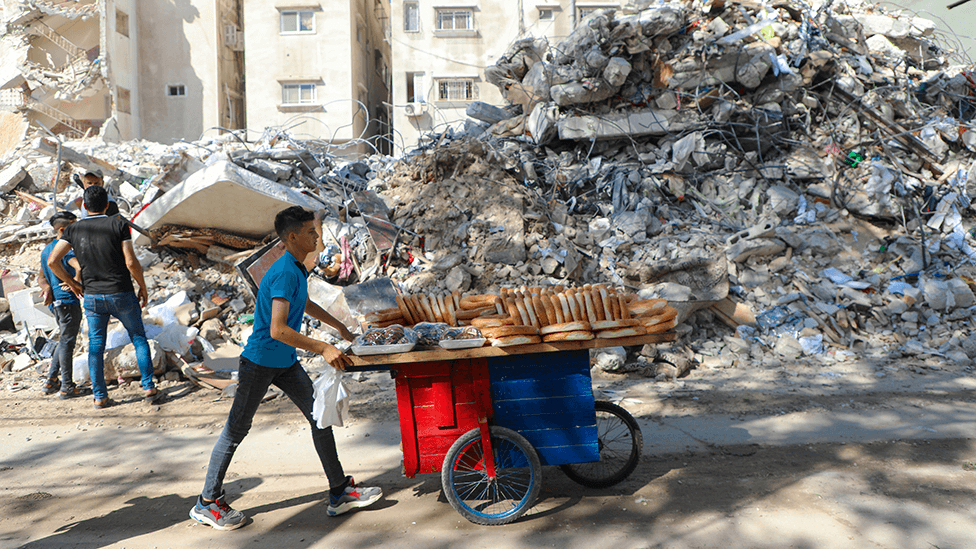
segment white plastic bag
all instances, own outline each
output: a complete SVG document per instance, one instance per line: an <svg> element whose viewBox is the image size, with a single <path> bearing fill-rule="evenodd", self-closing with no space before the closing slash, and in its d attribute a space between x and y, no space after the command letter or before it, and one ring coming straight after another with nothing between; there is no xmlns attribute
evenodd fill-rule
<svg viewBox="0 0 976 549"><path fill-rule="evenodd" d="M87 352L73 358L72 369L72 380L77 386L81 386L90 381L90 373L88 365L88 355Z"/></svg>
<svg viewBox="0 0 976 549"><path fill-rule="evenodd" d="M172 323L165 326L160 334L155 337L155 339L165 351L171 351L181 354L185 354L189 352L191 346L199 331L197 328L183 326L178 323Z"/></svg>
<svg viewBox="0 0 976 549"><path fill-rule="evenodd" d="M314 396L313 409L312 413L320 430L332 425L343 427L343 417L348 413L348 393L338 370L329 366L325 370L320 377L313 382Z"/></svg>

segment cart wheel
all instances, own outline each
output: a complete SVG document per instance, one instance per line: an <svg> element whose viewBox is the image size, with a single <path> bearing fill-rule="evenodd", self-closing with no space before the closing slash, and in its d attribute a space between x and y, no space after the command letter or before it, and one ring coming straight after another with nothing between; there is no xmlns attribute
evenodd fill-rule
<svg viewBox="0 0 976 549"><path fill-rule="evenodd" d="M595 404L597 433L600 459L596 462L567 464L559 466L569 478L582 485L593 488L604 488L614 485L629 476L637 467L642 451L643 441L640 429L635 419L624 409L610 402L598 401Z"/></svg>
<svg viewBox="0 0 976 549"><path fill-rule="evenodd" d="M484 452L479 429L473 429L456 440L447 453L441 471L442 485L447 498L454 509L471 522L484 525L499 525L509 523L519 518L534 502L541 488L541 465L537 452L525 438L513 430L501 427L490 427L491 444L493 448L496 474L495 478L489 478L485 469Z"/></svg>

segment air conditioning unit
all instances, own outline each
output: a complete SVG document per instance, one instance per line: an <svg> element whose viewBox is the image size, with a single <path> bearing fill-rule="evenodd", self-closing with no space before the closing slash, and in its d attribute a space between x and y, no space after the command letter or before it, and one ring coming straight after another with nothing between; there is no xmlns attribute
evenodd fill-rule
<svg viewBox="0 0 976 549"><path fill-rule="evenodd" d="M416 117L421 116L426 113L427 109L427 103L408 103L405 107L405 112L406 116L411 117Z"/></svg>

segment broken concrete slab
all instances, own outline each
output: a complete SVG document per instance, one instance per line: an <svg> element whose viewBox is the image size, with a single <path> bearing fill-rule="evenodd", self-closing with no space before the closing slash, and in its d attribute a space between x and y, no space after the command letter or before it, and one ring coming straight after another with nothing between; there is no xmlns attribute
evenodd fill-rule
<svg viewBox="0 0 976 549"><path fill-rule="evenodd" d="M468 116L487 123L492 124L511 118L513 114L503 109L481 101L476 101L469 104L466 108L465 113Z"/></svg>
<svg viewBox="0 0 976 549"><path fill-rule="evenodd" d="M26 178L27 173L19 163L15 163L0 172L0 194L4 194L10 192Z"/></svg>
<svg viewBox="0 0 976 549"><path fill-rule="evenodd" d="M729 260L738 263L744 262L751 257L761 257L779 254L785 250L786 244L781 240L773 238L758 238L754 239L739 240L725 251Z"/></svg>
<svg viewBox="0 0 976 549"><path fill-rule="evenodd" d="M148 230L159 228L165 225L179 225L194 228L210 228L250 237L261 238L274 231L274 217L281 210L289 206L297 205L314 210L320 209L322 204L299 191L269 180L225 160L215 163L193 174L147 207L133 218L133 222ZM133 239L136 245L147 246L150 242L148 238L141 234Z"/></svg>
<svg viewBox="0 0 976 549"><path fill-rule="evenodd" d="M690 128L699 120L695 113L688 111L662 110L652 109L650 110L618 113L596 116L577 116L560 119L557 123L559 138L568 140L619 138L627 136L660 135L680 132Z"/></svg>

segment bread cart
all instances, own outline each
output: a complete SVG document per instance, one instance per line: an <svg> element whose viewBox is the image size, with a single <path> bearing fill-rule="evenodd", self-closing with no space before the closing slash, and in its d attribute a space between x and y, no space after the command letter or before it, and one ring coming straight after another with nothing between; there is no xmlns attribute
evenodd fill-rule
<svg viewBox="0 0 976 549"><path fill-rule="evenodd" d="M353 356L349 371L390 370L395 382L403 456L403 474L408 477L440 472L444 493L454 509L474 524L499 525L514 521L533 505L541 486L541 466L557 465L573 480L587 487L608 487L628 477L637 466L642 449L642 434L633 416L615 404L595 401L592 389L588 348L641 345L676 340L673 331L627 338L556 342L505 347L419 351L386 355Z"/></svg>

